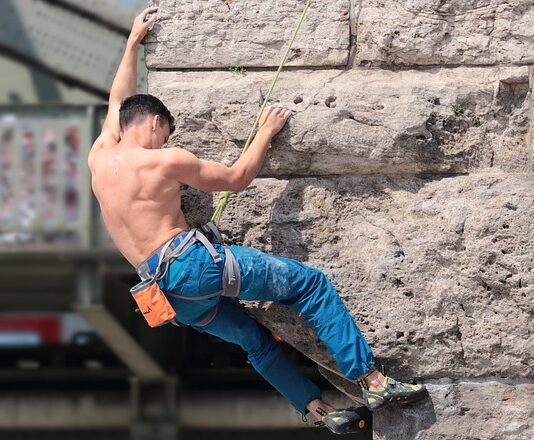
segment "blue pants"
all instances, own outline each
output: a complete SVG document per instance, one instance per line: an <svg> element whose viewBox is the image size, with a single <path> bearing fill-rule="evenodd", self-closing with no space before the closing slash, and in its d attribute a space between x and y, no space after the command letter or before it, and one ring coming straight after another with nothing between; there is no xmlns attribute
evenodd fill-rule
<svg viewBox="0 0 534 440"><path fill-rule="evenodd" d="M375 367L372 352L328 278L320 271L287 258L272 256L252 248L231 246L231 250L238 262L241 272L241 290L238 299L247 300L274 301L287 305L315 329L318 336L326 345L344 376L352 380ZM193 301L168 297L177 314L177 321L191 326L201 332L206 332L229 342L237 344L245 350L253 367L303 414L307 412L306 407L309 402L320 397L320 392L316 385L302 375L286 357L270 333L258 325L254 319L242 311L234 299L221 297ZM222 290L222 272L225 258L222 245L214 245L223 261L216 264L203 245L196 242L186 253L172 262L166 274L158 283L162 290L192 297L205 295ZM215 304L219 304L216 317L205 328L194 325L206 316Z"/></svg>

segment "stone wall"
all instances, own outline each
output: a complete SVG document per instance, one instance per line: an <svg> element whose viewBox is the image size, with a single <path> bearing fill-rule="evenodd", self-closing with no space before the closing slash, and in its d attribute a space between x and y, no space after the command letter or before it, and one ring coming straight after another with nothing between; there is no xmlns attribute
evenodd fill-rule
<svg viewBox="0 0 534 440"><path fill-rule="evenodd" d="M222 228L228 240L301 260L324 270L332 279L353 316L372 345L378 359L386 364L394 378L425 380L431 393L427 402L406 409L388 408L375 412L374 439L534 439L534 243L534 205L532 84L534 79L534 4L529 0L334 0L327 2L314 2L272 99L289 105L295 111L285 129L277 136L255 187L235 197L224 216ZM303 7L305 1L160 0L160 21L146 40L150 92L162 98L177 118L177 131L169 143L188 149L201 157L231 163L239 155L282 52ZM286 309L276 304L247 304L248 311L322 366L324 375L357 401L359 391L335 374L336 367L312 331ZM207 220L216 198L190 189L183 203L193 225Z"/></svg>

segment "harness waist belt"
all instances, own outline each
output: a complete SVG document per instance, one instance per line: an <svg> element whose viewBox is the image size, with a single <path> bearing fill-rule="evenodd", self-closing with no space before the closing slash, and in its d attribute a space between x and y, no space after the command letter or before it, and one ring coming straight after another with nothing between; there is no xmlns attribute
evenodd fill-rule
<svg viewBox="0 0 534 440"><path fill-rule="evenodd" d="M149 257L136 268L137 273L143 281L162 277L157 275L158 270L166 258L168 262L170 254L176 250L182 255L195 241L191 240L194 233L194 230L188 232L184 232L174 237L154 251ZM176 257L180 255L175 255Z"/></svg>
<svg viewBox="0 0 534 440"><path fill-rule="evenodd" d="M166 273L171 262L176 258L182 255L196 242L200 242L210 254L215 263L220 263L222 259L212 244L201 231L195 228L188 232L185 232L173 238L157 249L142 263L135 269L143 282L148 280L161 279ZM201 300L211 298L216 296L237 297L240 291L240 271L238 263L233 254L227 246L223 246L225 254L225 262L223 270L222 283L222 290L220 291L200 296L187 296L169 292L163 292L168 296L184 300ZM195 324L198 326L204 326L209 324L216 316L217 306L214 306L205 318Z"/></svg>

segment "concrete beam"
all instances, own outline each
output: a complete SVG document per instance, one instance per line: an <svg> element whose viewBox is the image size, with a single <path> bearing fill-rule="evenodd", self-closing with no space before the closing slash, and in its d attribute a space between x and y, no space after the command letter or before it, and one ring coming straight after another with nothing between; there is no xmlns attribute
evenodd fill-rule
<svg viewBox="0 0 534 440"><path fill-rule="evenodd" d="M3 393L0 397L0 438L3 430L70 429L124 429L129 427L130 417L129 397L126 391L105 391L103 392L50 392L50 394L25 392L13 392ZM251 391L210 391L182 393L176 409L179 427L185 429L269 429L313 427L313 424L306 425L301 420L300 414L286 401L274 391ZM324 395L337 406L343 406L351 403L346 398L337 392L328 392Z"/></svg>
<svg viewBox="0 0 534 440"><path fill-rule="evenodd" d="M52 311L71 310L77 298L77 280L81 272L81 268L89 266L101 277L111 274L116 275L127 275L133 273L133 269L115 250L103 251L64 251L59 248L51 248L43 252L27 250L28 251L0 249L0 283L3 287L0 291L0 310L7 311L18 311L31 310Z"/></svg>
<svg viewBox="0 0 534 440"><path fill-rule="evenodd" d="M162 381L168 377L163 370L145 351L139 344L118 322L102 305L76 305L75 309L95 330L100 337L128 368L137 377L142 381Z"/></svg>

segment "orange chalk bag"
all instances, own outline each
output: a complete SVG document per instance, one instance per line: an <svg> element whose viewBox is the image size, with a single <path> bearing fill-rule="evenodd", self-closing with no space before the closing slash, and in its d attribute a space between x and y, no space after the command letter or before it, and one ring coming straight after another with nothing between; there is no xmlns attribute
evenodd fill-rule
<svg viewBox="0 0 534 440"><path fill-rule="evenodd" d="M154 328L174 321L176 314L164 293L159 287L155 278L150 280L144 281L133 287L130 291L140 311L150 327Z"/></svg>

